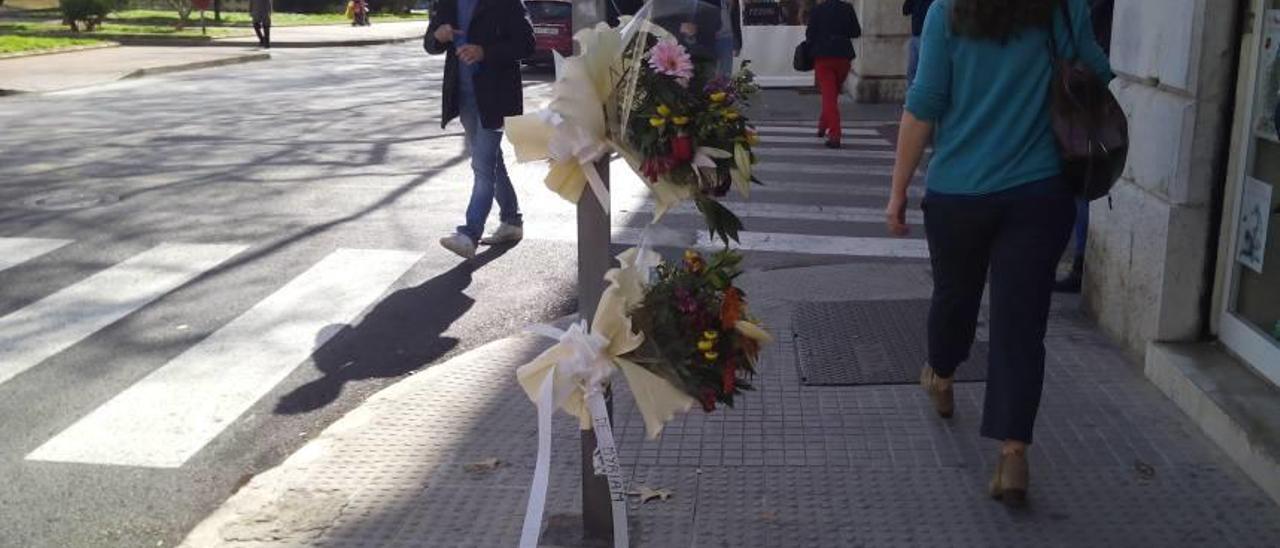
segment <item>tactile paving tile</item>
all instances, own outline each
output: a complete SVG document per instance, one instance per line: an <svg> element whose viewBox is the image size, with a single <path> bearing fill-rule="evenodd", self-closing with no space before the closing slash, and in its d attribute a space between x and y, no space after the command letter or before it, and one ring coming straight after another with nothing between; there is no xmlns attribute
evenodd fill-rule
<svg viewBox="0 0 1280 548"><path fill-rule="evenodd" d="M927 361L927 320L930 301L922 299L906 300L871 300L799 303L794 311L793 324L797 362L800 369L802 382L807 385L850 385L911 384L918 381L921 369ZM974 343L969 360L956 371L956 381L985 381L987 370L987 343L980 340Z"/></svg>

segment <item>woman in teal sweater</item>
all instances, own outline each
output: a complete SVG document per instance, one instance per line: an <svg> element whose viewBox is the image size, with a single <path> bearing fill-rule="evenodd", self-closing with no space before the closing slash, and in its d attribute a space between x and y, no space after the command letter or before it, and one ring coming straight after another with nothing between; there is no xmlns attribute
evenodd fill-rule
<svg viewBox="0 0 1280 548"><path fill-rule="evenodd" d="M922 205L934 279L929 325L929 360L920 379L941 417L950 417L954 408L951 377L958 365L968 359L985 284L990 281L990 359L981 433L1002 443L990 494L1012 505L1025 502L1029 478L1026 456L1041 396L1045 360L1044 339L1056 266L1068 241L1075 214L1072 191L1061 175L1059 152L1052 134L1048 103L1052 67L1049 47L1055 47L1062 58L1079 58L1108 82L1113 76L1107 59L1093 37L1087 0L937 0L926 15L918 72L908 94L900 129L891 197L885 214L890 233L906 235L907 189L931 138L934 149L926 180L927 192Z"/></svg>

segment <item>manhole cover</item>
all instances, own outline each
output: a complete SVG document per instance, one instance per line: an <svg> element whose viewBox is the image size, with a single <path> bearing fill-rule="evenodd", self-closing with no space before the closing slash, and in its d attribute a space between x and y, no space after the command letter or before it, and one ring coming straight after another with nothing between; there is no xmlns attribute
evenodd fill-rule
<svg viewBox="0 0 1280 548"><path fill-rule="evenodd" d="M796 353L802 382L807 385L909 384L918 382L921 369L927 361L927 323L929 299L826 302L804 302L797 307L793 320ZM956 371L956 381L980 381L986 379L988 346L984 338L984 330L980 325L978 338L971 351L970 360Z"/></svg>
<svg viewBox="0 0 1280 548"><path fill-rule="evenodd" d="M119 201L118 197L110 194L76 191L57 191L26 199L23 203L27 207L32 208L57 211L83 209L101 205L111 204Z"/></svg>

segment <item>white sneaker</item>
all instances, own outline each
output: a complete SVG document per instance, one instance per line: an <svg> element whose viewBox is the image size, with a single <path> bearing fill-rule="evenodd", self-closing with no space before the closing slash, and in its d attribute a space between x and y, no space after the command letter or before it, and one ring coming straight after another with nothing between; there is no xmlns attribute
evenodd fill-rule
<svg viewBox="0 0 1280 548"><path fill-rule="evenodd" d="M523 227L502 223L495 231L481 240L481 244L492 245L498 245L518 242L522 240L523 236Z"/></svg>
<svg viewBox="0 0 1280 548"><path fill-rule="evenodd" d="M475 257L476 253L476 245L469 236L459 233L455 233L447 237L441 238L439 242L446 249L466 259L471 259Z"/></svg>

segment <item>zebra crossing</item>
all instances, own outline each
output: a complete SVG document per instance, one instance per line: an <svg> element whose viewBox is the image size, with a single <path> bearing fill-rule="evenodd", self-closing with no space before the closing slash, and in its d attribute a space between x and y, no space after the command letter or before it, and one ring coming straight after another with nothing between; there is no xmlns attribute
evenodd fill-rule
<svg viewBox="0 0 1280 548"><path fill-rule="evenodd" d="M844 149L827 149L816 135L811 122L768 122L756 126L763 142L754 149L760 161L754 171L763 184L751 186L749 199L732 192L722 200L746 225L738 246L745 252L840 256L861 259L927 259L928 253L921 229L908 238L892 238L884 232L884 206L888 196L893 165L895 126L894 122L855 122L845 129ZM633 245L640 243L644 227L652 220L655 210L642 181L630 171L614 169L614 243ZM710 249L719 246L701 229L701 215L692 204L682 204L667 212L663 224L687 231L687 245ZM908 211L908 224L923 225L922 216L918 210ZM917 185L908 192L914 200L923 196L922 185ZM539 234L544 237L556 238L555 234ZM561 235L566 241L573 235Z"/></svg>
<svg viewBox="0 0 1280 548"><path fill-rule="evenodd" d="M338 248L181 353L48 439L24 457L27 461L165 468L179 468L297 368L337 331L325 327L352 323L425 255L421 251ZM0 317L0 391L51 358L246 253L251 246L239 244L160 243ZM38 259L73 242L68 239L0 238L1 271ZM80 364L88 372L102 374L96 363Z"/></svg>
<svg viewBox="0 0 1280 548"><path fill-rule="evenodd" d="M265 292L241 312L91 408L87 408L24 455L26 461L169 469L182 467L308 359L335 332L325 327L353 322L429 252L425 250L338 248L331 250ZM809 128L797 125L761 125L760 172L766 186L754 186L749 200L735 195L724 199L752 231L741 233L740 248L749 253L824 255L864 259L927 259L924 240L891 238L883 234L883 200L887 196L892 147L888 135L892 126L860 126L850 131L866 144L852 144L844 150L824 150L816 138L781 139L801 135ZM59 354L244 255L253 247L244 243L160 243L130 255L0 316L0 390ZM655 211L642 182L632 176L615 179L614 244L639 245ZM56 238L0 237L0 272L37 260L78 242ZM718 246L703 229L700 213L687 203L669 211L663 225L673 225L689 239L685 245L710 249ZM529 238L568 242L577 236L566 226L538 225L535 218ZM918 212L910 212L909 223L922 223Z"/></svg>

